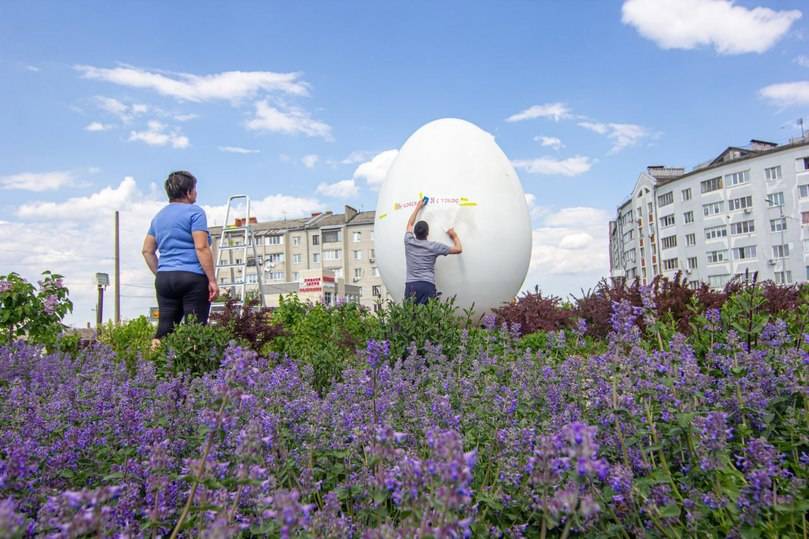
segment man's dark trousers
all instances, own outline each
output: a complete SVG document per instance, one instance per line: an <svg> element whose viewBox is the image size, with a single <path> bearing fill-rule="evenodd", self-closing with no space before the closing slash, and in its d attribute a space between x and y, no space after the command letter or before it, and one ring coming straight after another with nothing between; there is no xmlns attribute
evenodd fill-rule
<svg viewBox="0 0 809 539"><path fill-rule="evenodd" d="M429 299L436 297L436 289L435 284L424 281L418 281L414 282L407 282L405 288L405 298L410 298L419 304L426 304Z"/></svg>

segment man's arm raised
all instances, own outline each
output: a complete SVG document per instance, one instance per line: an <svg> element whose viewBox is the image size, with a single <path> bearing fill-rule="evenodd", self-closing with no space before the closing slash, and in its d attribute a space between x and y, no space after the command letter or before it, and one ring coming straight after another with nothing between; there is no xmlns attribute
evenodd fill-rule
<svg viewBox="0 0 809 539"><path fill-rule="evenodd" d="M424 207L426 205L427 197L423 197L417 204L410 217L407 224L407 232L412 233L414 232L414 227L419 213Z"/></svg>

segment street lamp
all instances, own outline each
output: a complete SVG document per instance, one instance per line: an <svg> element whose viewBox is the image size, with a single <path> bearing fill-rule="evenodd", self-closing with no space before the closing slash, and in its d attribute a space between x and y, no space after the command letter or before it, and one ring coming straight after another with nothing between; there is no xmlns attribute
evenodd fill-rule
<svg viewBox="0 0 809 539"><path fill-rule="evenodd" d="M95 274L95 282L97 286L98 295L96 311L96 328L98 333L100 334L103 317L103 298L104 290L109 284L109 274L99 272Z"/></svg>

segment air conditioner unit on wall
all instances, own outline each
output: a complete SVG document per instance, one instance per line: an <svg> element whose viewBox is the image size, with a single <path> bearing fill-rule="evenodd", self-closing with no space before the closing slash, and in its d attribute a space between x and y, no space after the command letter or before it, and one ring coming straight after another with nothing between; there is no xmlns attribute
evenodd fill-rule
<svg viewBox="0 0 809 539"><path fill-rule="evenodd" d="M768 262L769 265L774 266L778 263L777 262L775 259L769 259Z"/></svg>

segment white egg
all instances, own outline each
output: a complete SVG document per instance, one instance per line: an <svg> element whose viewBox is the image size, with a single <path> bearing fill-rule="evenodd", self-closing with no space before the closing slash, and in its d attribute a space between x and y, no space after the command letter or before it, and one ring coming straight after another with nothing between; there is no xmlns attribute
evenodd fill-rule
<svg viewBox="0 0 809 539"><path fill-rule="evenodd" d="M375 251L382 279L394 300L401 301L404 295L406 272L404 237L408 220L421 195L429 197L429 202L417 219L428 222L430 229L428 239L453 245L445 230L454 227L462 243L462 254L438 257L435 268L436 286L443 298L455 297L460 308L473 307L478 316L513 299L524 282L531 255L531 225L524 193L517 175L508 158L495 142L494 137L470 122L458 119L439 119L423 126L408 138L389 170L378 197L375 222Z"/></svg>

